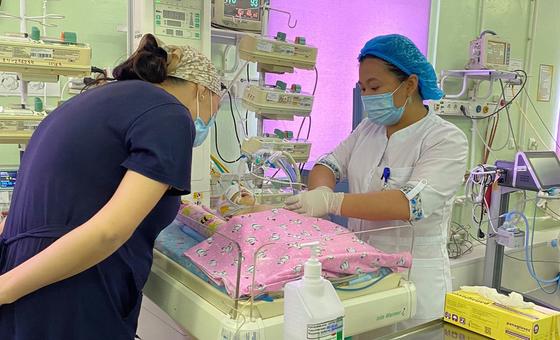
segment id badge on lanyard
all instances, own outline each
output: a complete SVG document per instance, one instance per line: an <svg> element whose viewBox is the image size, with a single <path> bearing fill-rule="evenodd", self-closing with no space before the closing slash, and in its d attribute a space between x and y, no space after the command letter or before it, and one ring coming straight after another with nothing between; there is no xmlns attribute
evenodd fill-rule
<svg viewBox="0 0 560 340"><path fill-rule="evenodd" d="M381 177L381 180L383 180L383 187L382 191L385 191L389 189L389 185L388 182L390 178L391 172L389 167L385 167L383 170L383 173Z"/></svg>

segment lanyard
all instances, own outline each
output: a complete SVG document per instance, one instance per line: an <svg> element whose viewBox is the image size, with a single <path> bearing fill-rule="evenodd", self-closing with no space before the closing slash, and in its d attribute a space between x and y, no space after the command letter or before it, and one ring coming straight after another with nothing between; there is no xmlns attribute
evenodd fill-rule
<svg viewBox="0 0 560 340"><path fill-rule="evenodd" d="M382 173L381 179L384 181L383 186L383 190L389 189L387 188L389 187L388 183L391 173L390 169L389 167L385 167L383 170L383 175Z"/></svg>

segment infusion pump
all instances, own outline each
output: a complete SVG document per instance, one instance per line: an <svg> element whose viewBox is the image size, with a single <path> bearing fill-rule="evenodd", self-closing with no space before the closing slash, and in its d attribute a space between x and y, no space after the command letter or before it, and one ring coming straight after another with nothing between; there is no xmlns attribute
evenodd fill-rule
<svg viewBox="0 0 560 340"><path fill-rule="evenodd" d="M279 119L286 118L290 119L294 116L309 116L312 110L314 97L310 94L286 90L277 86L262 86L250 85L245 89L242 100L245 107L254 112L262 116Z"/></svg>
<svg viewBox="0 0 560 340"><path fill-rule="evenodd" d="M203 0L133 0L129 13L131 17L133 35L132 50L136 49L143 35L147 33L152 33L165 42L169 44L182 45L188 45L196 48L209 56L211 47L210 44L210 2Z"/></svg>
<svg viewBox="0 0 560 340"><path fill-rule="evenodd" d="M0 144L27 144L33 133L40 123L45 117L45 115L24 109L4 110L0 108Z"/></svg>
<svg viewBox="0 0 560 340"><path fill-rule="evenodd" d="M188 45L197 49L209 58L211 53L211 4L209 0L131 0L129 11L129 26L132 33L128 36L131 52L136 49L143 35L147 33L151 33L168 44L181 46ZM200 194L202 202L209 205L209 198L202 194L210 192L210 137L201 146L193 149L192 163L197 165L192 167L191 182L191 192Z"/></svg>
<svg viewBox="0 0 560 340"><path fill-rule="evenodd" d="M285 33L279 32L276 37L265 37L254 35L247 35L241 38L239 45L239 55L241 59L252 62L257 62L259 70L272 73L276 73L293 72L293 68L312 70L315 66L317 58L317 48L311 45L307 45L304 37L297 37L295 41L287 41Z"/></svg>
<svg viewBox="0 0 560 340"><path fill-rule="evenodd" d="M80 77L89 76L91 72L91 49L88 44L57 42L47 42L39 40L33 40L29 38L18 38L4 37L0 36L0 71L18 73L23 80L32 81L57 82L60 75L72 77Z"/></svg>

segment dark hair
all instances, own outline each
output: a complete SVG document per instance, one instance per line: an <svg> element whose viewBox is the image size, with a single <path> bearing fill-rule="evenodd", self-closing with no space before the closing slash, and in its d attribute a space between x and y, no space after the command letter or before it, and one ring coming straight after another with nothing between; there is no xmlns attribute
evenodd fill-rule
<svg viewBox="0 0 560 340"><path fill-rule="evenodd" d="M156 39L152 34L146 34L143 37L137 49L129 58L119 65L113 71L113 78L116 80L143 80L152 83L161 83L167 79L167 52L162 48L158 46Z"/></svg>
<svg viewBox="0 0 560 340"><path fill-rule="evenodd" d="M401 82L402 82L407 79L408 79L409 75L408 75L403 71L399 68L393 64L383 59L374 56L368 55L363 59L370 58L377 59L383 62L391 73Z"/></svg>

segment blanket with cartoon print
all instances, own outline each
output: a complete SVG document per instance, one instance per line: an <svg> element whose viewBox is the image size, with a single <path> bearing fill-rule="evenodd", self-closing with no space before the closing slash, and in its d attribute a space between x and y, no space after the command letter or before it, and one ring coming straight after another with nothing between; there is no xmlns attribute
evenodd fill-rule
<svg viewBox="0 0 560 340"><path fill-rule="evenodd" d="M318 258L322 263L324 275L328 277L376 272L383 266L395 271L411 267L412 258L410 253L385 253L364 242L345 228L326 220L303 216L294 212L282 209L273 209L257 213L238 216L219 226L217 232L210 238L185 252L187 256L217 284L224 285L230 296L235 296L238 268L241 261L240 282L240 296L280 291L285 283L300 278L303 274L303 264L311 255L311 249L300 247L304 243L319 241L321 253ZM253 276L255 282L253 290Z"/></svg>

